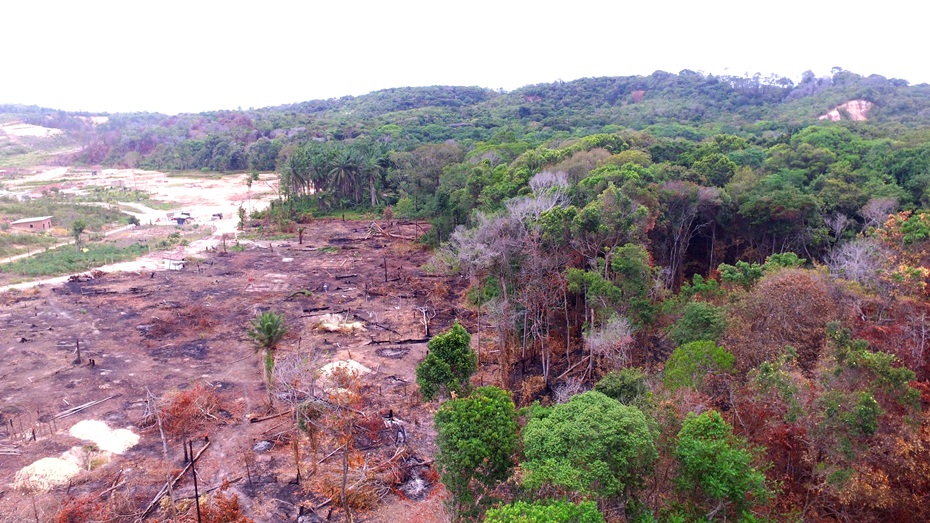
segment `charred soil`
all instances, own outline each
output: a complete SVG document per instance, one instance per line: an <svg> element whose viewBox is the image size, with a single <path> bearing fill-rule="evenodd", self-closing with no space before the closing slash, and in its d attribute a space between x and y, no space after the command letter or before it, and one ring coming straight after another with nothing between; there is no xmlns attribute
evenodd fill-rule
<svg viewBox="0 0 930 523"><path fill-rule="evenodd" d="M416 394L415 366L426 354L427 325L432 335L448 328L456 318L468 326L475 318L459 306L467 281L456 277L439 277L423 272L430 255L426 248L405 238L422 231L422 225L318 220L306 226L303 242L254 242L240 252L213 252L181 271L99 274L94 278L0 295L3 364L0 373L0 449L6 454L0 462L0 512L17 520L51 520L69 497L109 501L129 519L139 517L171 477L185 469L185 442L196 453L209 444L195 464L200 492L225 485L228 493L237 494L245 513L257 521L311 521L316 517L343 520L341 499L334 495L344 469L338 437L325 431L314 439L295 429L285 401L268 405L261 360L245 334L250 321L259 311L272 310L284 315L291 329L277 350L278 358L295 353L316 354L318 367L334 361L353 361L372 371L359 375L346 463L357 521L397 521L395 514L435 514L441 511L441 488L434 488L432 411ZM36 461L87 443L68 435L69 427L89 419L105 421L111 428L128 428L142 436L139 444L105 462L90 463L67 484L34 494L11 486L17 471ZM196 417L165 434L165 445L155 419L153 398L183 398L184 391L201 391L187 403L171 403L173 409L193 409ZM194 488L188 472L172 489L175 506L189 509ZM164 518L172 508L156 502L147 518ZM328 329L322 323L325 317L362 328ZM101 400L69 415L65 412Z"/></svg>

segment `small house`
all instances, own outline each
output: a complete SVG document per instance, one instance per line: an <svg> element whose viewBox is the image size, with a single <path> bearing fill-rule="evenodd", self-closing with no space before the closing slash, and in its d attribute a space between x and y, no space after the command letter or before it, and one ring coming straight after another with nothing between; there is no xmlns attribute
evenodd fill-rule
<svg viewBox="0 0 930 523"><path fill-rule="evenodd" d="M193 222L190 212L184 211L179 212L171 212L167 213L167 217L169 221L174 221L178 225L184 225L188 222Z"/></svg>
<svg viewBox="0 0 930 523"><path fill-rule="evenodd" d="M181 259L171 258L163 258L164 264L164 268L167 270L174 270L178 271L183 270L186 262L186 260L182 258Z"/></svg>
<svg viewBox="0 0 930 523"><path fill-rule="evenodd" d="M42 216L44 217L25 218L11 222L10 227L15 230L32 231L38 231L38 232L50 230L52 227L51 221L53 217L51 216Z"/></svg>

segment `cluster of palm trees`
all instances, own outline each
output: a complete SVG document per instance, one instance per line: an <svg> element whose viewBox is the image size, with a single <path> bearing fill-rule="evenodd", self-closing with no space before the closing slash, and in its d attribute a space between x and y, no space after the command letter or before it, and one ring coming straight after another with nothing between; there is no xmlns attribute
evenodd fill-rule
<svg viewBox="0 0 930 523"><path fill-rule="evenodd" d="M378 206L378 186L382 185L390 165L389 149L383 143L366 140L358 140L348 145L342 142L311 142L299 147L286 157L280 169L282 190L287 198L316 195L323 207L361 205L367 188L370 207Z"/></svg>

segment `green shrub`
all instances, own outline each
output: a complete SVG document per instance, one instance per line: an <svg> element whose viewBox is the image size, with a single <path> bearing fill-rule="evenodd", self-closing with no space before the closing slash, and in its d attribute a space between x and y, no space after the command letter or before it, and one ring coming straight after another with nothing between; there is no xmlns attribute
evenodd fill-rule
<svg viewBox="0 0 930 523"><path fill-rule="evenodd" d="M471 349L469 333L456 321L450 330L431 339L428 344L428 352L426 358L416 368L417 381L423 396L427 401L431 400L441 391L454 392L460 395L467 393L469 388L469 378L477 369L477 354Z"/></svg>
<svg viewBox="0 0 930 523"><path fill-rule="evenodd" d="M648 400L649 390L645 380L647 375L639 368L625 368L618 371L608 373L594 386L594 390L627 405L633 405L641 408Z"/></svg>
<svg viewBox="0 0 930 523"><path fill-rule="evenodd" d="M597 509L596 503L592 501L587 501L576 504L566 501L543 500L528 502L521 501L488 510L486 514L485 523L601 523L605 521L603 516Z"/></svg>
<svg viewBox="0 0 930 523"><path fill-rule="evenodd" d="M727 326L726 318L723 310L711 304L703 302L691 302L686 304L681 318L673 324L669 332L669 337L679 346L696 341L711 341L716 342L723 334Z"/></svg>
<svg viewBox="0 0 930 523"><path fill-rule="evenodd" d="M730 352L711 341L697 341L683 345L675 350L665 365L664 382L669 389L675 390L683 387L687 387L697 390L701 388L704 376L710 373L727 373L732 371L735 359Z"/></svg>
<svg viewBox="0 0 930 523"><path fill-rule="evenodd" d="M645 481L657 457L654 439L644 414L638 408L625 405L599 392L590 391L573 397L568 402L538 413L529 420L523 432L524 449L526 460L523 464L526 486L533 488L549 485L564 488L571 492L610 498L622 497L629 501Z"/></svg>

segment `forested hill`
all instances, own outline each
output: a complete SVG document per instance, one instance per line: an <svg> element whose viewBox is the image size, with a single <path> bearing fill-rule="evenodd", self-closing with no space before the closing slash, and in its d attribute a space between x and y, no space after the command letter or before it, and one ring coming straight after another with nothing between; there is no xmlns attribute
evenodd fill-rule
<svg viewBox="0 0 930 523"><path fill-rule="evenodd" d="M930 87L838 70L829 79L806 75L798 85L779 77L721 78L689 72L532 85L507 93L472 87L398 88L352 97L267 108L180 115L136 114L90 115L14 106L0 107L0 124L18 121L24 134L0 142L0 163L51 142L64 151L61 162L116 166L279 173L280 199L248 218L292 236L313 219L353 210L432 222L421 240L437 245L429 269L460 274L469 285L466 298L454 304L463 325L475 333L483 375L507 390L469 389L480 360L462 326L443 335L416 372L421 397L450 396L435 412L438 470L456 521L506 522L529 510L566 516L531 521L744 522L930 522L930 206ZM452 295L437 281L420 311Z"/></svg>
<svg viewBox="0 0 930 523"><path fill-rule="evenodd" d="M895 137L930 125L930 85L909 86L905 81L838 71L829 79L806 75L799 84L780 77L723 77L683 71L676 75L659 71L647 76L592 78L527 86L508 93L475 87L410 87L382 90L362 96L312 101L258 109L173 115L146 113L110 114L104 124L87 113L72 113L34 107L0 105L0 121L19 121L66 131L59 139L81 147L80 152L61 161L110 166L133 166L164 169L273 170L288 145L300 145L310 140L348 140L363 136L389 143L392 150L410 150L420 145L452 139L465 146L489 141L502 131L531 144L628 128L646 131L655 136L697 140L721 133L760 138L788 133L817 121L819 117L851 100L868 102L867 115L871 131ZM0 158L23 152L29 146L0 143Z"/></svg>

